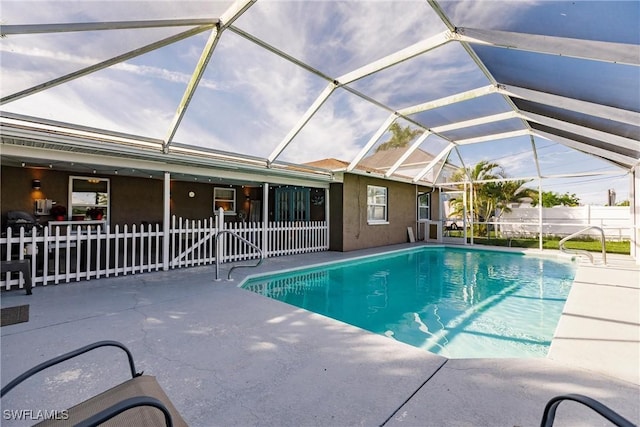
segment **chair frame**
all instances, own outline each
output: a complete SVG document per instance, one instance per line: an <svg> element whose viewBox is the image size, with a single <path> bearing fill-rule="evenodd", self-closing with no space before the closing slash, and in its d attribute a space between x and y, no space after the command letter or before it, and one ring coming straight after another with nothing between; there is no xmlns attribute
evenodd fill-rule
<svg viewBox="0 0 640 427"><path fill-rule="evenodd" d="M0 390L0 397L4 397L5 394L27 379L40 372L48 368L98 348L105 347L118 347L126 353L132 377L132 379L143 375L143 371L136 372L135 364L131 353L128 348L121 343L116 341L106 340L93 343L51 359L44 362L28 370L11 381ZM77 424L83 427L96 426L126 411L137 407L146 406L154 407L162 411L167 427L173 427L173 422L171 414L169 410L165 404L156 398L149 396L137 396L124 399L106 408Z"/></svg>

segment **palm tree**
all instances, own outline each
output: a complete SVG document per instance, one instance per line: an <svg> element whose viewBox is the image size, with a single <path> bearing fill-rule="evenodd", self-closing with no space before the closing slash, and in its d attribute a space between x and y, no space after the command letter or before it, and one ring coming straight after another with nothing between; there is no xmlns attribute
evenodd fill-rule
<svg viewBox="0 0 640 427"><path fill-rule="evenodd" d="M460 169L452 176L453 182L469 181L474 184L469 187L466 208L468 216L471 215L471 207L473 207L473 222L478 224L475 231L480 235L486 235L490 228L486 223L492 220L496 220L504 213L510 211L509 204L515 202L528 194L532 190L525 188L526 180L503 181L481 182L488 180L494 180L508 178L501 166L497 163L485 161L480 161L473 168ZM460 199L454 199L452 203L453 213L462 216L465 207ZM459 185L460 189L464 189L463 185Z"/></svg>
<svg viewBox="0 0 640 427"><path fill-rule="evenodd" d="M376 152L387 150L394 148L400 148L405 147L417 136L424 132L420 129L413 129L409 126L403 127L399 123L395 122L390 125L389 130L392 134L389 140L381 144L376 148Z"/></svg>

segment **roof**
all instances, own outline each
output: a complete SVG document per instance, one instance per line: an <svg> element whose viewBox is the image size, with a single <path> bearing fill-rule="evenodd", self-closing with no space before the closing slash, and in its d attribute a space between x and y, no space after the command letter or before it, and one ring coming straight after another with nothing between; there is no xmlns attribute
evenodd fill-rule
<svg viewBox="0 0 640 427"><path fill-rule="evenodd" d="M322 159L305 163L305 166L315 167L329 170L333 172L342 172L346 171L349 165L349 162L342 160L331 158L326 159ZM385 170L380 168L376 168L365 164L360 164L356 166L355 171L372 172L380 174L384 174Z"/></svg>
<svg viewBox="0 0 640 427"><path fill-rule="evenodd" d="M445 162L462 168L488 158L499 160L511 177L544 179L548 186L563 178L607 174L627 186L627 174L640 163L640 3L627 1L491 2L464 1L300 2L295 1L127 2L115 9L106 1L84 2L81 11L58 7L55 1L39 1L37 13L23 7L22 0L7 0L3 2L2 51L1 126L3 144L21 148L16 159L28 154L28 148L44 143L52 150L129 156L163 155L170 161L187 156L231 164L247 162L265 171L288 164L302 165L319 158L350 159L346 170L353 170L390 136L388 127L395 122L424 133L406 147L403 162L410 162L417 150L434 154L434 160L412 177L418 183ZM88 130L81 136L55 131L55 138L36 124L50 121ZM390 178L402 164L391 166Z"/></svg>
<svg viewBox="0 0 640 427"><path fill-rule="evenodd" d="M329 158L325 159L322 159L306 163L306 165L327 169L334 171L338 171L345 170L349 164L349 162L344 161L333 158Z"/></svg>
<svg viewBox="0 0 640 427"><path fill-rule="evenodd" d="M393 148L375 151L374 153L362 159L360 164L368 166L376 169L389 170L403 155L407 151L405 147L399 147L397 148ZM404 166L426 165L434 159L434 155L431 154L419 149L413 151L403 163Z"/></svg>

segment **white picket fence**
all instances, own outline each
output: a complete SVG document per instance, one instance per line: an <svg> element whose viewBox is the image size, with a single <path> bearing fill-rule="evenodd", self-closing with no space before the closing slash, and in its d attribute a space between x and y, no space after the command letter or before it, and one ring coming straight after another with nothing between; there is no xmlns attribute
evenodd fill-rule
<svg viewBox="0 0 640 427"><path fill-rule="evenodd" d="M18 234L7 228L6 237L0 237L1 260L26 259L31 260L31 275L34 286L39 286L161 270L165 269L164 239L169 238L168 269L215 264L215 237L219 229L214 218L191 220L173 217L170 229L166 236L159 224L154 225L105 227L79 224L68 226L28 230L20 228ZM270 257L328 250L328 224L324 221L305 222L271 222L265 227L259 222L226 223L223 227L262 248L265 257ZM231 234L221 234L221 262L232 262L258 258L259 252ZM20 273L7 273L3 271L0 275L0 290L21 288L25 285Z"/></svg>

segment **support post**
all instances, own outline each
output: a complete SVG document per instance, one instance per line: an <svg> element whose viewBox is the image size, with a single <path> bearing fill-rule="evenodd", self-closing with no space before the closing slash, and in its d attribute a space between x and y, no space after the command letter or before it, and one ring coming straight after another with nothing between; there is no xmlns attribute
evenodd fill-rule
<svg viewBox="0 0 640 427"><path fill-rule="evenodd" d="M329 247L330 237L330 200L330 190L329 188L325 188L325 221L327 225L327 228L325 234L325 242Z"/></svg>
<svg viewBox="0 0 640 427"><path fill-rule="evenodd" d="M539 201L538 205L539 225L539 250L543 251L543 214L542 191L542 179L539 179L538 191Z"/></svg>
<svg viewBox="0 0 640 427"><path fill-rule="evenodd" d="M470 200L469 204L470 206L470 220L471 222L470 227L471 233L470 242L472 246L474 243L474 202L473 181L471 181L469 185L470 185L470 190L469 194ZM464 234L463 232L464 240L464 244L467 245L467 227L466 223L467 213L466 209L467 203L467 186L466 181L464 185L463 200L463 217L465 221L464 226Z"/></svg>
<svg viewBox="0 0 640 427"><path fill-rule="evenodd" d="M268 216L269 208L268 210L269 196L269 184L265 182L263 185L263 201L262 205L263 209L263 213L262 218L263 218L262 233L262 254L263 258L267 258L268 244L268 230L269 220Z"/></svg>
<svg viewBox="0 0 640 427"><path fill-rule="evenodd" d="M631 228L630 232L631 244L631 256L635 258L636 264L640 266L640 165L636 165L630 175L630 197L631 219Z"/></svg>
<svg viewBox="0 0 640 427"><path fill-rule="evenodd" d="M170 172L164 172L163 199L163 271L169 271L170 256L169 252L170 246L171 231L170 229L171 225L170 220Z"/></svg>

